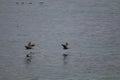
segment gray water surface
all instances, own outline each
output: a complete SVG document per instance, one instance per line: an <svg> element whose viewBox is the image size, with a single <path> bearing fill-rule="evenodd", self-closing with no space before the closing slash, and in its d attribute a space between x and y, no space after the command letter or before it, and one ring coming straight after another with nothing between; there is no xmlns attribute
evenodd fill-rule
<svg viewBox="0 0 120 80"><path fill-rule="evenodd" d="M0 58L0 80L119 80L120 78L120 20L120 0L21 0L0 0ZM36 45L33 49L29 50L25 50L24 46L29 42L30 41ZM27 62L25 58L26 53L27 54L31 52L34 52L31 62ZM69 50L63 50L61 44L66 42L70 43L69 44ZM65 53L69 55L65 58L61 55Z"/></svg>

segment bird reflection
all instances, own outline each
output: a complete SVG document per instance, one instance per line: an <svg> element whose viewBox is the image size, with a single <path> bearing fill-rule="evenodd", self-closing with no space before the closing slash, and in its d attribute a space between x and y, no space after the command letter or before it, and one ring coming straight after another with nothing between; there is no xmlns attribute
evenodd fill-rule
<svg viewBox="0 0 120 80"><path fill-rule="evenodd" d="M25 63L29 64L32 60L32 56L33 52L28 53L30 54L26 54L25 59Z"/></svg>
<svg viewBox="0 0 120 80"><path fill-rule="evenodd" d="M65 66L68 62L67 60L68 54L63 53L63 60Z"/></svg>
<svg viewBox="0 0 120 80"><path fill-rule="evenodd" d="M30 64L31 60L32 59L25 59L25 62L26 64Z"/></svg>
<svg viewBox="0 0 120 80"><path fill-rule="evenodd" d="M30 4L32 4L32 2L27 3Z"/></svg>

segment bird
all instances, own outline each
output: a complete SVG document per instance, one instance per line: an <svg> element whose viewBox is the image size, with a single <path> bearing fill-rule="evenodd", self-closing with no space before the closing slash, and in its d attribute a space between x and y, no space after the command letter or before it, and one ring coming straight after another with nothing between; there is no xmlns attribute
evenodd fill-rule
<svg viewBox="0 0 120 80"><path fill-rule="evenodd" d="M29 52L31 53L26 54L26 58L27 58L31 59L33 54L33 52Z"/></svg>
<svg viewBox="0 0 120 80"><path fill-rule="evenodd" d="M24 4L24 2L21 2L21 4Z"/></svg>
<svg viewBox="0 0 120 80"><path fill-rule="evenodd" d="M16 4L19 4L19 2L16 2Z"/></svg>
<svg viewBox="0 0 120 80"><path fill-rule="evenodd" d="M68 42L64 43L66 44L61 44L63 47L63 49L68 49Z"/></svg>
<svg viewBox="0 0 120 80"><path fill-rule="evenodd" d="M39 2L39 4L43 4L45 2Z"/></svg>
<svg viewBox="0 0 120 80"><path fill-rule="evenodd" d="M25 47L27 49L32 49L35 45L36 44L32 44L30 41L27 46L26 44Z"/></svg>
<svg viewBox="0 0 120 80"><path fill-rule="evenodd" d="M32 2L27 3L30 4L32 4Z"/></svg>

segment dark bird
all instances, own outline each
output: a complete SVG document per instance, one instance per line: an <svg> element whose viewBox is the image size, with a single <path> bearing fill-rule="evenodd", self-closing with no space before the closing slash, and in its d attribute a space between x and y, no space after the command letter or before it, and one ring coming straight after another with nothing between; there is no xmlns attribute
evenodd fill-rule
<svg viewBox="0 0 120 80"><path fill-rule="evenodd" d="M16 4L19 4L19 2L16 2Z"/></svg>
<svg viewBox="0 0 120 80"><path fill-rule="evenodd" d="M21 2L21 4L24 4L24 2Z"/></svg>
<svg viewBox="0 0 120 80"><path fill-rule="evenodd" d="M66 41L66 44L61 44L63 47L63 49L68 49L68 43Z"/></svg>
<svg viewBox="0 0 120 80"><path fill-rule="evenodd" d="M30 46L25 46L26 49L32 49L32 47Z"/></svg>
<svg viewBox="0 0 120 80"><path fill-rule="evenodd" d="M39 4L43 4L45 2L39 2Z"/></svg>
<svg viewBox="0 0 120 80"><path fill-rule="evenodd" d="M27 3L30 4L32 4L32 2Z"/></svg>
<svg viewBox="0 0 120 80"><path fill-rule="evenodd" d="M36 44L32 44L30 41L27 46L26 44L25 47L27 49L32 49L35 45Z"/></svg>

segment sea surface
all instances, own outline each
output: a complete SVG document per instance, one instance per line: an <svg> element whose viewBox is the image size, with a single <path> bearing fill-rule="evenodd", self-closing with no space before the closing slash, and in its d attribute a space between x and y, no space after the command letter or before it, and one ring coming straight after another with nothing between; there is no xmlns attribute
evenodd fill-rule
<svg viewBox="0 0 120 80"><path fill-rule="evenodd" d="M120 80L120 0L0 0L0 80ZM30 41L35 44L34 49L26 50L24 46ZM69 50L63 50L61 44L67 43L65 42L69 42ZM33 52L32 57L30 62L26 58L26 54ZM68 54L68 56L64 58L63 54Z"/></svg>

